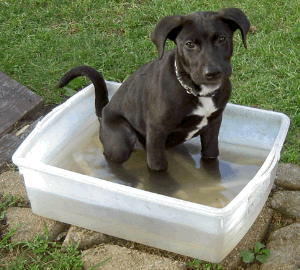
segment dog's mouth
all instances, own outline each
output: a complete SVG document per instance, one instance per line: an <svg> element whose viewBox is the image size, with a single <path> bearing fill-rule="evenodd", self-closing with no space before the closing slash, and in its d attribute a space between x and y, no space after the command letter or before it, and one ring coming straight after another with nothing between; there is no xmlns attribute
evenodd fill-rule
<svg viewBox="0 0 300 270"><path fill-rule="evenodd" d="M199 94L201 95L199 96L205 96L213 93L218 90L221 86L222 83L221 82L219 83L215 83L205 84L201 84L201 90Z"/></svg>
<svg viewBox="0 0 300 270"><path fill-rule="evenodd" d="M207 97L213 96L220 87L221 87L222 81L221 79L215 82L207 83L195 83L191 76L186 74L184 75L186 76L180 76L177 65L175 60L175 71L177 79L180 83L183 88L185 89L188 94L191 94L198 97L202 97L209 96Z"/></svg>
<svg viewBox="0 0 300 270"><path fill-rule="evenodd" d="M190 89L190 92L187 93L189 93L199 97L210 97L215 95L217 91L221 86L222 84L221 82L215 83L201 83L197 84L192 81L191 81L193 85Z"/></svg>

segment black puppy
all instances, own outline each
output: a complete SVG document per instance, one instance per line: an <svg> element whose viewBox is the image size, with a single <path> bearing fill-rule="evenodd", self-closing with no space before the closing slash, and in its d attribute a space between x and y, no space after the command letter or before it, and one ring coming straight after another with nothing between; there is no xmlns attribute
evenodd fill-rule
<svg viewBox="0 0 300 270"><path fill-rule="evenodd" d="M185 16L177 15L165 17L156 26L151 36L152 41L158 49L159 58L152 61L142 66L127 79L108 103L107 90L102 76L96 70L86 66L75 67L63 76L57 87L62 87L75 77L83 75L89 77L95 86L96 101L96 112L100 122L100 139L104 148L104 153L111 161L124 162L129 158L137 140L143 144L147 151L147 162L150 169L158 171L167 169L168 164L165 154L165 149L181 143L193 137L200 135L202 148L201 152L203 158L215 158L219 156L218 143L218 136L222 118L222 114L231 94L231 84L229 80L231 73L230 59L233 51L233 33L239 28L241 32L243 42L246 49L246 35L250 26L248 19L241 10L234 8L230 8L212 12L196 12ZM164 46L167 39L174 40L176 48L164 53Z"/></svg>

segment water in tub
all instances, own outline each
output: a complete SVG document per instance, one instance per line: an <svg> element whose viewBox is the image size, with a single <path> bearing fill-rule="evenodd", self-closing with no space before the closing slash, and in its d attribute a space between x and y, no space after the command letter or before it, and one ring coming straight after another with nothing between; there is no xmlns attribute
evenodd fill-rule
<svg viewBox="0 0 300 270"><path fill-rule="evenodd" d="M91 176L140 189L196 203L219 208L226 206L246 185L255 175L258 171L266 158L268 151L235 145L231 145L220 142L220 155L219 159L205 162L201 159L200 150L200 138L195 138L176 147L166 151L169 166L167 172L152 172L148 170L146 160L146 151L142 150L134 150L128 161L122 164L117 164L106 160L103 154L103 148L98 136L98 131L81 141L74 143L67 149L63 149L64 156L53 160L52 164L63 169Z"/></svg>

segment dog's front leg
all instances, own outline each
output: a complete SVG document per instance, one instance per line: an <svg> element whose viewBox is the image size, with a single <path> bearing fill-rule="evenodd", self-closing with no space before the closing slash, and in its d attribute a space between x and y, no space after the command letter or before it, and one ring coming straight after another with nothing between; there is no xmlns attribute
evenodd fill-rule
<svg viewBox="0 0 300 270"><path fill-rule="evenodd" d="M200 135L201 139L201 144L202 148L201 150L202 158L216 158L219 156L218 137L222 119L221 114L218 118L214 119L214 121L209 125L207 127Z"/></svg>
<svg viewBox="0 0 300 270"><path fill-rule="evenodd" d="M168 168L168 164L167 159L165 153L165 144L168 133L164 127L157 125L153 125L149 124L147 130L146 140L147 158L147 162L149 169L156 171L162 171L167 169Z"/></svg>

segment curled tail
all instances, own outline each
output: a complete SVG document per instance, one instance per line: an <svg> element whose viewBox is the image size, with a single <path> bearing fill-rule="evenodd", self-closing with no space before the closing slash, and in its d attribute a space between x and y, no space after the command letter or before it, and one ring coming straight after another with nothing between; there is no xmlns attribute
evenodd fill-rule
<svg viewBox="0 0 300 270"><path fill-rule="evenodd" d="M102 115L102 110L107 104L109 102L108 97L108 93L105 81L104 80L102 75L95 69L91 67L82 65L83 66L76 66L66 73L63 76L60 80L56 88L60 88L66 86L69 82L77 77L81 76L85 76L89 78L92 82L94 86L95 90L95 106L96 114L100 119Z"/></svg>

